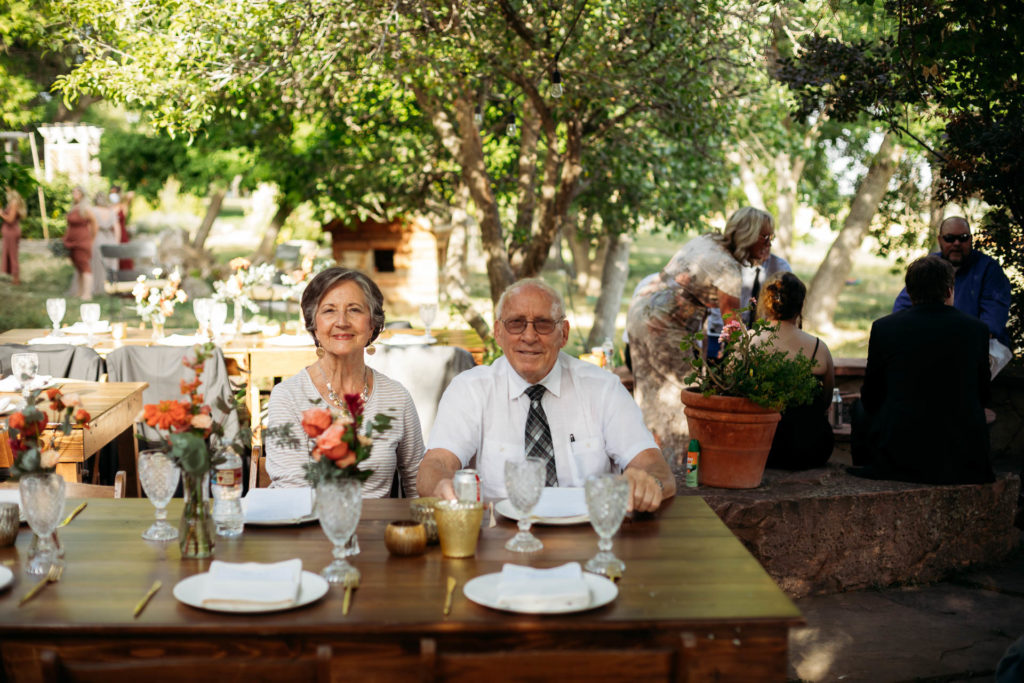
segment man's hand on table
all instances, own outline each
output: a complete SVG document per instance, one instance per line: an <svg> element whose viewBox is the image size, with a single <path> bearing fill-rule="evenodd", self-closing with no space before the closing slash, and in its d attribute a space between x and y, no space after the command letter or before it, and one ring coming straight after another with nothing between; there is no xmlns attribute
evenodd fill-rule
<svg viewBox="0 0 1024 683"><path fill-rule="evenodd" d="M629 502L626 511L651 512L659 507L664 497L662 484L655 477L642 469L634 468L626 468L623 473L629 482L630 488Z"/></svg>

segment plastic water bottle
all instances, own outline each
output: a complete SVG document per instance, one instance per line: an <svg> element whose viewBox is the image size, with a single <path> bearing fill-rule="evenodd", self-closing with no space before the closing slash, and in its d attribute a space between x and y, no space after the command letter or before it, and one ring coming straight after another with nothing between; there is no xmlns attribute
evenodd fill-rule
<svg viewBox="0 0 1024 683"><path fill-rule="evenodd" d="M843 426L843 403L839 388L834 388L830 408L830 420L832 428L837 428Z"/></svg>
<svg viewBox="0 0 1024 683"><path fill-rule="evenodd" d="M614 344L611 338L606 337L602 346L604 354L606 358L606 367L609 369L613 368L615 364L614 358L615 350Z"/></svg>
<svg viewBox="0 0 1024 683"><path fill-rule="evenodd" d="M242 487L242 460L232 446L226 446L219 453L225 457L225 461L216 466L211 484L211 490L213 497L213 516L217 534L228 537L236 537L242 534L244 526L244 520L241 503Z"/></svg>

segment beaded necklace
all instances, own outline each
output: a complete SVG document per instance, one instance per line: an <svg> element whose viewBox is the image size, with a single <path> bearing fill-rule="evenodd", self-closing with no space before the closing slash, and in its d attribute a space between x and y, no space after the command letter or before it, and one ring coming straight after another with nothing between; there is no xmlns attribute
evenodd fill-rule
<svg viewBox="0 0 1024 683"><path fill-rule="evenodd" d="M316 363L328 390L328 397L329 401L341 410L343 414L352 417L345 403L339 397L333 388L320 362ZM368 375L367 369L364 366L364 386L360 395L365 406L369 398Z"/></svg>

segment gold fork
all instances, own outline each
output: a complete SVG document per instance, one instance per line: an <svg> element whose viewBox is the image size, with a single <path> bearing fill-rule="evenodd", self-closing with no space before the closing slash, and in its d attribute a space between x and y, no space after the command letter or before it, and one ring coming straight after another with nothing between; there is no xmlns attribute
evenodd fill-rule
<svg viewBox="0 0 1024 683"><path fill-rule="evenodd" d="M345 575L343 582L345 590L342 609L343 615L347 615L349 613L352 591L359 586L361 576L358 571L354 571Z"/></svg>
<svg viewBox="0 0 1024 683"><path fill-rule="evenodd" d="M447 586L443 612L445 616L449 616L451 609L453 595L457 582L454 576L447 576Z"/></svg>
<svg viewBox="0 0 1024 683"><path fill-rule="evenodd" d="M49 569L46 577L42 579L31 589L22 598L19 603L19 607L23 605L41 591L44 587L50 583L54 583L60 580L64 566L60 564L52 564Z"/></svg>

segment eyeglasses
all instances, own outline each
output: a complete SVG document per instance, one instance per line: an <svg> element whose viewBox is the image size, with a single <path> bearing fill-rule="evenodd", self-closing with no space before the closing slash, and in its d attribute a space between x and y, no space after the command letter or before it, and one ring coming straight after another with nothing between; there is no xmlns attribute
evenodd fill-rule
<svg viewBox="0 0 1024 683"><path fill-rule="evenodd" d="M534 329L537 334L544 335L551 334L555 328L564 318L561 318L557 320L545 319L528 320L523 318L517 318L509 320L503 320L502 322L509 333L514 334L520 334L524 333L528 325L532 324Z"/></svg>
<svg viewBox="0 0 1024 683"><path fill-rule="evenodd" d="M766 235L762 235L760 239L763 243L768 245L772 244L774 238L774 234L768 234Z"/></svg>
<svg viewBox="0 0 1024 683"><path fill-rule="evenodd" d="M951 234L946 234L941 236L943 240L948 244L951 244L955 242L965 243L971 240L971 233L966 233L964 234L955 235Z"/></svg>

